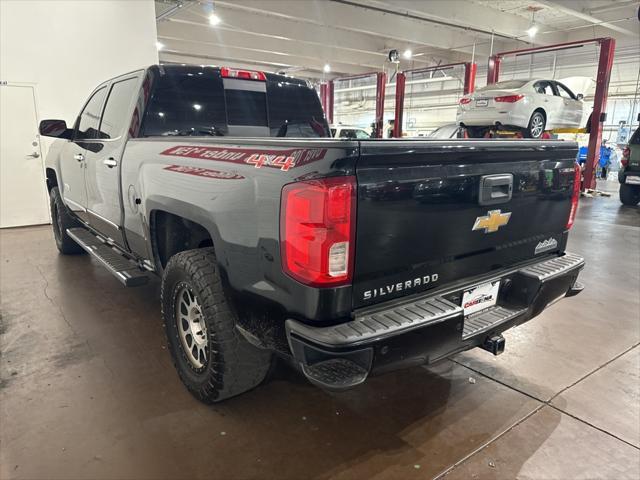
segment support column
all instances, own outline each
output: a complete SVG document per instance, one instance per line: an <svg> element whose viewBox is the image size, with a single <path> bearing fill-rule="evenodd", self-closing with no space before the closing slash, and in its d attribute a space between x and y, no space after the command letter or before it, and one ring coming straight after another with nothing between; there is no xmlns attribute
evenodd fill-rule
<svg viewBox="0 0 640 480"><path fill-rule="evenodd" d="M374 138L383 138L384 107L386 80L386 75L383 71L376 74L376 98L375 125Z"/></svg>
<svg viewBox="0 0 640 480"><path fill-rule="evenodd" d="M605 38L600 41L600 50L593 110L591 115L589 143L584 175L584 188L594 189L596 185L595 177L600 151L602 135L602 128L606 118L606 107L610 76L614 56L615 46L615 39L611 38Z"/></svg>
<svg viewBox="0 0 640 480"><path fill-rule="evenodd" d="M395 138L402 138L403 113L404 109L405 86L406 80L406 75L399 71L396 76L395 105L394 125L393 136Z"/></svg>

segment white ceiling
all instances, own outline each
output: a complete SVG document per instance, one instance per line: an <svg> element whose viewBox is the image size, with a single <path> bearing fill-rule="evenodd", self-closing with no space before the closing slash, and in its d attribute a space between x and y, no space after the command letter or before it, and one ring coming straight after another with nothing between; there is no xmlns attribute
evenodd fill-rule
<svg viewBox="0 0 640 480"><path fill-rule="evenodd" d="M212 1L167 0L155 2L158 19L158 40L163 46L160 55L161 61L202 64L219 64L287 72L298 76L316 78L341 76L377 71L384 67L389 49L412 50L413 56L410 61L402 60L402 68L409 68L471 59L475 55L476 62L484 64L490 52L606 36L615 37L619 45L637 45L640 52L640 26L637 0L317 0L242 0ZM533 42L525 33L534 21L540 30ZM216 26L209 25L209 15L214 12L222 21ZM323 65L331 64L331 73L323 73Z"/></svg>

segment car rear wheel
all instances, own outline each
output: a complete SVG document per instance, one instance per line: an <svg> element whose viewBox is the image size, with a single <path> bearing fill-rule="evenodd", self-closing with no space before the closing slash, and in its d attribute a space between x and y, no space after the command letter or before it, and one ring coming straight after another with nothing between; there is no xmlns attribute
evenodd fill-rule
<svg viewBox="0 0 640 480"><path fill-rule="evenodd" d="M532 114L527 127L524 132L526 138L530 138L537 139L541 138L545 130L546 122L544 115L539 111L537 111Z"/></svg>
<svg viewBox="0 0 640 480"><path fill-rule="evenodd" d="M640 186L621 184L619 194L621 203L628 206L636 206L640 201Z"/></svg>
<svg viewBox="0 0 640 480"><path fill-rule="evenodd" d="M468 138L485 138L486 134L487 134L489 129L486 127L466 127L466 130Z"/></svg>
<svg viewBox="0 0 640 480"><path fill-rule="evenodd" d="M164 272L161 290L162 314L170 352L180 378L190 392L197 398L206 403L214 403L245 392L259 385L265 378L270 369L272 355L270 351L258 348L247 341L236 328L238 318L223 288L213 248L202 248L179 253L171 257Z"/></svg>

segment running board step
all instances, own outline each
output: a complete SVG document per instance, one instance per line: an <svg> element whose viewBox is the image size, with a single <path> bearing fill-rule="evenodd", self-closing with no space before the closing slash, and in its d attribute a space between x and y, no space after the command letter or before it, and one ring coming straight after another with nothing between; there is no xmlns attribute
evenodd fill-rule
<svg viewBox="0 0 640 480"><path fill-rule="evenodd" d="M104 266L124 285L128 287L141 286L149 282L149 276L124 256L109 246L99 238L84 228L71 228L66 231L68 235L86 251L100 262Z"/></svg>
<svg viewBox="0 0 640 480"><path fill-rule="evenodd" d="M308 365L302 365L303 374L313 383L323 388L334 390L340 390L350 388L364 382L368 375L368 371L354 362L344 358L332 358L310 366Z"/></svg>

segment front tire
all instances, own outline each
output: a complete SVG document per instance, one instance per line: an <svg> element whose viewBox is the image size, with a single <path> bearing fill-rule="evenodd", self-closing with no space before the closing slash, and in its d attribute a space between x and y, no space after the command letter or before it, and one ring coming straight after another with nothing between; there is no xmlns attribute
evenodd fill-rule
<svg viewBox="0 0 640 480"><path fill-rule="evenodd" d="M628 206L636 206L640 201L640 187L633 185L621 184L620 187L619 194L621 203Z"/></svg>
<svg viewBox="0 0 640 480"><path fill-rule="evenodd" d="M251 344L241 335L236 327L238 319L224 291L213 248L203 248L178 253L169 260L162 279L161 296L162 313L169 349L180 378L190 392L197 398L205 403L215 403L245 392L259 385L270 370L272 352L258 348Z"/></svg>
<svg viewBox="0 0 640 480"><path fill-rule="evenodd" d="M530 119L527 127L524 131L524 135L526 138L539 139L541 138L545 130L546 124L546 120L543 113L539 111L535 111L532 115Z"/></svg>
<svg viewBox="0 0 640 480"><path fill-rule="evenodd" d="M50 206L52 221L52 226L56 245L60 253L67 255L85 253L85 251L66 233L67 229L81 227L80 222L74 218L67 208L62 199L58 187L53 187L50 192Z"/></svg>

